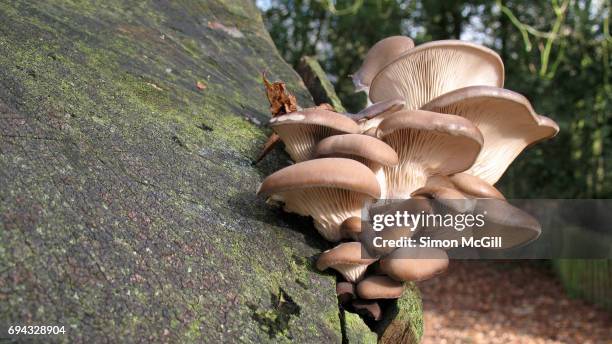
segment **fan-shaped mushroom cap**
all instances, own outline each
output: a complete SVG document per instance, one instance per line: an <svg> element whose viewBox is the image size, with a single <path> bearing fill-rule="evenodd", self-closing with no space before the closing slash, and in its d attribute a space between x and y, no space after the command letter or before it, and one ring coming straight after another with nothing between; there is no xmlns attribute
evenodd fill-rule
<svg viewBox="0 0 612 344"><path fill-rule="evenodd" d="M322 253L318 259L316 265L318 270L323 271L329 268L335 269L337 271L348 281L353 283L360 280L363 276L368 266L376 261L376 259L370 258L362 258L362 255L366 255L367 253L362 247L360 242L346 242Z"/></svg>
<svg viewBox="0 0 612 344"><path fill-rule="evenodd" d="M477 201L474 213L481 214L485 214L484 225L482 228L474 228L473 233L475 238L492 237L501 237L501 247L494 247L497 249L501 248L504 249L523 245L537 239L541 233L541 225L534 217L504 200L491 199Z"/></svg>
<svg viewBox="0 0 612 344"><path fill-rule="evenodd" d="M417 109L439 95L464 87L476 85L485 85L502 87L504 79L504 69L502 61L498 54L491 50L482 46L456 40L443 40L426 43L409 50L382 69L371 82L369 96L372 102L377 102L390 99L404 99L406 102L405 109Z"/></svg>
<svg viewBox="0 0 612 344"><path fill-rule="evenodd" d="M378 275L368 277L359 282L356 287L358 296L364 299L390 299L399 298L403 292L404 288L403 283L394 280L386 276Z"/></svg>
<svg viewBox="0 0 612 344"><path fill-rule="evenodd" d="M343 238L348 238L354 240L358 240L359 236L361 232L361 217L355 216L356 217L351 217L342 222L340 229Z"/></svg>
<svg viewBox="0 0 612 344"><path fill-rule="evenodd" d="M481 152L473 166L465 173L479 177L490 184L495 184L518 154L525 148L542 140L555 136L559 129L556 123L550 119L536 114L526 98L515 92L495 87L479 86L473 86L460 89L443 95L424 105L423 109L458 115L470 120L479 128L484 138L484 144Z"/></svg>
<svg viewBox="0 0 612 344"><path fill-rule="evenodd" d="M382 316L382 310L378 302L371 300L355 300L351 303L356 312L361 315L364 315L376 321L380 320Z"/></svg>
<svg viewBox="0 0 612 344"><path fill-rule="evenodd" d="M275 117L270 120L270 125L276 134L277 133L285 145L285 149L295 162L304 161L310 159L315 146L321 139L334 135L348 133L360 133L359 127L353 120L346 116L338 113L320 108L310 108Z"/></svg>
<svg viewBox="0 0 612 344"><path fill-rule="evenodd" d="M440 187L449 189L453 189L461 193L466 197L473 198L480 198L487 199L491 198L505 200L505 198L499 190L490 184L478 177L464 173L458 173L451 176L441 176L439 175L430 177L427 182L426 187ZM414 196L417 192L422 193L428 189L421 190L419 189L413 193Z"/></svg>
<svg viewBox="0 0 612 344"><path fill-rule="evenodd" d="M387 144L380 140L370 136L358 134L346 134L342 135L336 135L322 139L316 147L314 157L343 157L355 159L367 165L371 162L388 166L394 166L398 164L398 157L396 152Z"/></svg>
<svg viewBox="0 0 612 344"><path fill-rule="evenodd" d="M337 241L341 240L340 224L349 217L360 216L362 207L367 200L380 198L380 188L373 172L364 165L354 160L341 158L324 158L301 162L284 168L270 175L262 182L257 193L266 196L271 196L271 201L284 202L284 210L313 218L317 229L322 236L331 241Z"/></svg>
<svg viewBox="0 0 612 344"><path fill-rule="evenodd" d="M465 195L458 190L453 187L447 187L435 185L429 185L429 178L428 181L428 185L427 185L416 190L411 194L411 197L420 196L431 199L461 200L466 199Z"/></svg>
<svg viewBox="0 0 612 344"><path fill-rule="evenodd" d="M380 260L380 270L390 277L398 281L420 281L428 279L442 272L447 268L449 260L445 251L433 248L410 248L398 248L386 257Z"/></svg>
<svg viewBox="0 0 612 344"><path fill-rule="evenodd" d="M364 90L367 91L373 78L378 74L378 72L388 64L407 51L414 47L414 42L409 38L405 36L391 36L380 41L370 48L361 67L352 77L356 92Z"/></svg>
<svg viewBox="0 0 612 344"><path fill-rule="evenodd" d="M447 175L464 171L472 165L478 155L483 141L482 136L476 127L469 121L458 116L449 115L418 110L404 110L389 117L381 122L378 130L379 136L397 152L400 162L397 167L384 167L386 191L384 198L408 198L414 190L425 185L428 177L436 174Z"/></svg>

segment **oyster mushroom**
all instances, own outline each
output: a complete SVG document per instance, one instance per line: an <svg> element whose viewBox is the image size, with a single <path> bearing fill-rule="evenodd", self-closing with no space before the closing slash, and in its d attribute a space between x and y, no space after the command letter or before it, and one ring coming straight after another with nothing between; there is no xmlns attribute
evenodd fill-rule
<svg viewBox="0 0 612 344"><path fill-rule="evenodd" d="M405 36L392 36L381 40L372 46L366 55L362 65L357 72L354 73L352 77L356 92L365 91L367 94L370 84L374 77L378 74L380 70L407 51L413 48L414 44L413 40Z"/></svg>
<svg viewBox="0 0 612 344"><path fill-rule="evenodd" d="M361 232L361 217L355 216L356 217L351 217L342 222L340 229L342 237L347 239L358 240L359 236Z"/></svg>
<svg viewBox="0 0 612 344"><path fill-rule="evenodd" d="M428 179L427 186L440 186L455 189L460 192L465 196L471 198L484 198L486 199L491 198L503 200L506 199L499 190L490 184L478 177L465 173L458 173L451 176L434 176Z"/></svg>
<svg viewBox="0 0 612 344"><path fill-rule="evenodd" d="M275 117L270 120L270 125L275 133L278 135L285 145L285 149L295 162L299 162L311 159L314 148L319 141L329 136L348 133L359 133L361 128L350 118L341 114L321 108L310 108Z"/></svg>
<svg viewBox="0 0 612 344"><path fill-rule="evenodd" d="M377 178L381 189L381 194L385 194L385 179L382 170L383 166L395 166L399 163L397 153L389 145L378 139L370 136L358 134L346 134L342 135L337 135L326 138L319 142L315 149L314 157L343 157L356 160L366 165L373 171Z"/></svg>
<svg viewBox="0 0 612 344"><path fill-rule="evenodd" d="M346 242L322 253L316 263L317 269L321 271L331 268L339 272L346 280L346 281L354 283L362 279L368 266L377 260L369 257L363 258L363 256L367 254L362 248L361 243L357 242Z"/></svg>
<svg viewBox="0 0 612 344"><path fill-rule="evenodd" d="M343 305L347 303L355 298L355 289L354 285L350 282L342 281L343 282L338 282L336 285L336 293L338 300L339 303Z"/></svg>
<svg viewBox="0 0 612 344"><path fill-rule="evenodd" d="M405 109L417 109L436 97L459 88L476 85L484 85L502 87L504 80L504 69L502 60L497 53L483 46L456 40L442 40L423 44L409 50L382 69L371 82L369 93L369 97L372 102L377 102L390 99L404 99L406 102Z"/></svg>
<svg viewBox="0 0 612 344"><path fill-rule="evenodd" d="M385 178L386 193L382 197L389 199L401 199L408 198L413 191L425 185L428 178L434 175L447 175L467 170L474 162L480 151L483 141L482 136L479 131L470 121L457 116L418 110L404 110L382 121L378 129L379 136L396 151L399 157L399 165L394 167L382 167Z"/></svg>
<svg viewBox="0 0 612 344"><path fill-rule="evenodd" d="M471 231L476 239L489 238L501 238L501 247L493 247L493 249L505 249L524 245L538 238L541 233L541 226L537 219L526 212L512 205L504 200L490 199L478 200L473 213L480 214L485 214L484 225L482 228L475 228Z"/></svg>
<svg viewBox="0 0 612 344"><path fill-rule="evenodd" d="M407 248L395 249L391 254L380 260L380 271L392 278L398 281L420 281L428 279L442 272L447 268L449 261L448 256L445 251L434 248Z"/></svg>
<svg viewBox="0 0 612 344"><path fill-rule="evenodd" d="M354 307L355 312L368 318L372 319L376 321L380 320L382 317L382 309L377 301L369 300L354 300L352 303L353 309Z"/></svg>
<svg viewBox="0 0 612 344"><path fill-rule="evenodd" d="M269 201L283 203L286 211L313 218L315 227L322 236L330 241L338 241L342 238L340 226L345 219L355 216L360 216L362 207L365 202L380 197L380 188L373 172L364 165L354 160L342 158L323 158L301 162L284 168L264 179L257 193L264 196L269 196Z"/></svg>
<svg viewBox="0 0 612 344"><path fill-rule="evenodd" d="M380 275L376 275L367 277L357 284L356 290L359 297L366 300L373 299L393 299L398 298L402 295L404 288L404 284L386 276Z"/></svg>
<svg viewBox="0 0 612 344"><path fill-rule="evenodd" d="M527 147L545 139L555 136L559 130L558 125L550 118L536 114L528 100L524 96L512 91L495 87L478 86L459 89L436 98L423 106L425 110L441 112L458 115L470 120L479 128L484 138L484 144L481 152L473 166L466 173L479 177L491 185L495 184L506 170L512 161Z"/></svg>
<svg viewBox="0 0 612 344"><path fill-rule="evenodd" d="M403 109L405 102L400 99L392 99L375 103L367 107L363 110L356 114L349 114L349 116L355 120L359 124L361 133L371 136L376 137L376 130L381 121L387 117Z"/></svg>

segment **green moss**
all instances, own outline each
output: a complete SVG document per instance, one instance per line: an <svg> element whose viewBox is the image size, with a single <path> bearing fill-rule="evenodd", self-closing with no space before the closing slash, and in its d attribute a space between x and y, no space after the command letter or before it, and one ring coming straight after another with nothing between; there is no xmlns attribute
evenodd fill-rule
<svg viewBox="0 0 612 344"><path fill-rule="evenodd" d="M369 327L365 324L363 320L359 315L352 313L348 312L344 312L345 325L346 339L349 344L354 344L358 343L363 344L370 344L377 343L377 337L376 333L372 332Z"/></svg>

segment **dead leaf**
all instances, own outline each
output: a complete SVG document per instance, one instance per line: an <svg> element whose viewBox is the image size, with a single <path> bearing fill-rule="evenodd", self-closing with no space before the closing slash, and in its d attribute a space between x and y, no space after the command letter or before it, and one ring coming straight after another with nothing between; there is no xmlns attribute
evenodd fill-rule
<svg viewBox="0 0 612 344"><path fill-rule="evenodd" d="M296 99L293 95L286 90L285 82L278 82L270 83L267 79L264 72L262 75L263 82L266 90L266 95L270 104L270 110L272 117L275 117L292 112L297 111L298 107ZM255 164L262 160L275 146L280 141L280 137L274 132L268 139L264 145L260 153L254 163Z"/></svg>
<svg viewBox="0 0 612 344"><path fill-rule="evenodd" d="M298 109L296 98L286 90L286 86L284 82L278 82L270 83L267 79L264 72L262 78L266 89L266 93L268 100L270 104L270 110L272 117L280 116L281 115L292 112L297 111L297 107Z"/></svg>

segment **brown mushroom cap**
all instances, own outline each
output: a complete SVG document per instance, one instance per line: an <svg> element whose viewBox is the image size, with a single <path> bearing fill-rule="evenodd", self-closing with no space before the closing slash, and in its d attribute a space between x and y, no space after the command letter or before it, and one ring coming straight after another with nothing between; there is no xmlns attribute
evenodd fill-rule
<svg viewBox="0 0 612 344"><path fill-rule="evenodd" d="M352 77L356 92L368 89L372 80L378 73L378 72L388 64L407 51L414 47L414 42L409 38L405 36L391 36L380 41L370 48L361 67Z"/></svg>
<svg viewBox="0 0 612 344"><path fill-rule="evenodd" d="M381 122L378 130L379 136L397 152L400 162L397 167L384 167L386 193L383 198L408 198L414 190L425 185L428 177L436 174L447 175L464 171L473 164L480 151L483 141L482 136L477 128L468 120L457 116L418 110L404 110L389 117Z"/></svg>
<svg viewBox="0 0 612 344"><path fill-rule="evenodd" d="M458 173L448 177L455 187L458 190L469 197L478 198L491 198L505 200L505 198L499 190L490 184L478 177L465 173Z"/></svg>
<svg viewBox="0 0 612 344"><path fill-rule="evenodd" d="M538 238L541 233L541 225L534 217L504 200L492 199L478 200L475 208L474 213L481 214L485 214L484 225L482 228L475 228L473 231L475 238L479 239L485 237L500 237L502 240L502 247L496 247L493 249L505 249L520 246L528 243Z"/></svg>
<svg viewBox="0 0 612 344"><path fill-rule="evenodd" d="M428 279L442 272L447 268L449 260L445 251L433 248L410 248L398 248L386 257L380 260L380 267L381 271L397 281L420 281Z"/></svg>
<svg viewBox="0 0 612 344"><path fill-rule="evenodd" d="M559 129L556 123L550 119L536 114L528 100L520 94L509 90L487 86L473 86L456 90L440 96L423 106L424 110L442 112L461 116L471 121L479 128L484 138L484 144L481 152L473 166L465 173L479 177L489 184L495 184L518 154L527 147L545 139L555 136Z"/></svg>
<svg viewBox="0 0 612 344"><path fill-rule="evenodd" d="M498 54L483 46L456 40L442 40L423 44L409 50L382 69L371 82L369 96L372 102L377 102L390 99L404 99L406 102L405 109L417 109L435 97L462 87L477 85L485 85L502 87L504 79L504 69L502 61Z"/></svg>
<svg viewBox="0 0 612 344"><path fill-rule="evenodd" d="M411 195L411 197L420 196L431 199L461 200L465 200L466 198L463 193L451 187L452 188L441 186L427 185L414 191Z"/></svg>
<svg viewBox="0 0 612 344"><path fill-rule="evenodd" d="M368 266L377 260L369 257L363 258L362 256L367 254L366 250L362 250L361 242L346 242L322 253L318 259L316 265L318 270L323 271L329 268L335 269L337 271L349 282L355 282L360 280L363 276Z"/></svg>
<svg viewBox="0 0 612 344"><path fill-rule="evenodd" d="M268 176L262 183L257 193L266 196L271 196L271 200L284 203L284 210L313 218L317 229L328 241L339 241L342 237L340 230L341 223L347 218L360 215L364 202L370 199L376 199L380 197L380 188L376 177L371 170L364 165L354 160L341 158L325 158L301 162L284 168Z"/></svg>
<svg viewBox="0 0 612 344"><path fill-rule="evenodd" d="M382 317L382 310L378 302L371 300L355 300L351 303L353 307L358 314L368 317L376 321L380 320Z"/></svg>
<svg viewBox="0 0 612 344"><path fill-rule="evenodd" d="M286 151L296 163L310 159L315 146L321 140L329 136L346 133L360 133L360 128L353 120L346 116L338 113L320 108L310 108L275 117L270 120L270 125L274 131L281 139L285 144Z"/></svg>
<svg viewBox="0 0 612 344"><path fill-rule="evenodd" d="M379 275L368 277L359 282L356 287L358 296L363 299L390 299L399 298L403 292L404 288L403 283L394 280L386 276Z"/></svg>
<svg viewBox="0 0 612 344"><path fill-rule="evenodd" d="M380 140L370 136L358 134L346 134L342 135L336 135L323 139L316 147L314 157L337 157L356 158L367 165L372 162L388 166L394 166L398 164L398 157L396 152L388 145Z"/></svg>
<svg viewBox="0 0 612 344"><path fill-rule="evenodd" d="M342 222L340 228L343 238L349 238L353 240L358 240L359 236L361 232L361 217L355 216L356 217L351 217Z"/></svg>

